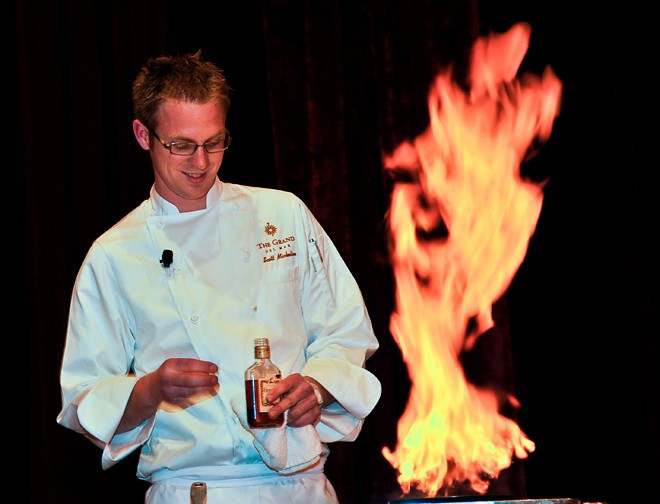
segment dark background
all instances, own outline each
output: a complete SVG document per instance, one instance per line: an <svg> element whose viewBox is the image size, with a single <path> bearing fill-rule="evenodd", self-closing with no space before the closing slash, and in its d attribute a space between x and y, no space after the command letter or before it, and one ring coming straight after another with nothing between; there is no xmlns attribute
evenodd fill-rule
<svg viewBox="0 0 660 504"><path fill-rule="evenodd" d="M434 74L450 62L462 63L475 36L525 21L533 27L530 47L521 70L539 73L549 64L564 84L561 113L548 143L521 171L531 178L549 177L541 216L526 257L504 298L496 303L496 329L483 336L468 368L478 377L513 390L522 404L517 422L538 447L525 462L517 461L492 487L519 498L568 497L628 504L656 495L659 464L658 418L657 241L657 180L659 135L658 24L649 4L640 0L587 2L447 0L215 2L211 4L120 0L112 2L14 0L5 6L9 75L5 88L9 142L5 144L5 196L19 202L17 232L22 249L18 263L19 331L27 334L28 387L7 384L29 403L28 418L30 503L142 502L146 484L137 480L135 456L105 472L100 469L100 451L81 436L55 424L60 407L59 374L70 292L80 263L93 239L146 198L153 178L148 157L132 138L130 84L147 57L204 49L205 57L223 67L235 92L228 125L234 140L219 173L224 180L291 190L304 199L335 241L362 288L382 347L367 365L383 381L384 393L357 442L334 444L326 469L344 504L383 504L399 497L396 476L380 451L396 444L396 423L405 406L409 384L407 370L388 328L394 289L386 248L385 216L392 182L382 171L382 156L403 140L412 138L427 126L426 94ZM23 408L17 408L9 426L25 423ZM15 192L12 176L20 178Z"/></svg>

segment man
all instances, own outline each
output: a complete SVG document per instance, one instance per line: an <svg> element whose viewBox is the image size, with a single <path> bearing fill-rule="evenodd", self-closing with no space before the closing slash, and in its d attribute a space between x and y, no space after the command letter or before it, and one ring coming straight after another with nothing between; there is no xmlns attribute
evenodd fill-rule
<svg viewBox="0 0 660 504"><path fill-rule="evenodd" d="M57 422L88 437L103 450L101 467L108 468L136 449L141 449L137 476L151 483L145 503L190 503L192 491L205 490L209 502L337 503L336 493L322 471L330 442L355 440L382 392L378 379L365 369L365 361L379 348L359 288L329 237L302 201L288 192L220 182L218 172L231 139L225 125L230 104L229 89L222 71L198 54L150 59L133 83L134 133L139 145L150 153L155 179L149 198L93 243L78 273L72 296L61 374L63 408ZM284 376L266 398L275 404L268 414L273 418L285 415L285 428L252 429L247 425L244 370L254 362L254 339L269 338L273 360Z"/></svg>

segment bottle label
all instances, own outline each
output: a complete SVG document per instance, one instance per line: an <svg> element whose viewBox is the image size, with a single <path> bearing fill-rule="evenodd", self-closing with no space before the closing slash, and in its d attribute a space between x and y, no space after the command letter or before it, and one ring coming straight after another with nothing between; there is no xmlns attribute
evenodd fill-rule
<svg viewBox="0 0 660 504"><path fill-rule="evenodd" d="M267 380L259 380L259 410L262 412L268 412L275 405L279 403L280 399L278 397L275 401L271 402L267 400L267 396L272 389L280 380L276 377L272 376Z"/></svg>

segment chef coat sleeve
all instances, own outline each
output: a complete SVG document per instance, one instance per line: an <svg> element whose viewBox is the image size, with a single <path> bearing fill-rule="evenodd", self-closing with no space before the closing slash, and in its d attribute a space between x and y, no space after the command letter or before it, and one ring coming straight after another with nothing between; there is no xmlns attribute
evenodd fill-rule
<svg viewBox="0 0 660 504"><path fill-rule="evenodd" d="M303 290L303 312L308 336L307 361L301 374L313 377L320 383L336 398L337 402L324 408L317 429L323 442L342 441L351 441L357 438L366 417L375 406L381 395L381 383L365 366L366 361L379 347L360 289L356 281L331 240L308 209L303 205L307 225L306 234L308 250L308 274Z"/></svg>
<svg viewBox="0 0 660 504"><path fill-rule="evenodd" d="M121 434L115 434L134 386L138 379L131 371L133 358L134 340L129 307L121 295L110 264L100 244L95 242L86 257L76 279L71 300L65 347L63 356L60 376L62 399L62 409L57 418L58 423L84 435L103 450L102 465L105 470L146 442L152 432L154 419L149 419L140 426Z"/></svg>

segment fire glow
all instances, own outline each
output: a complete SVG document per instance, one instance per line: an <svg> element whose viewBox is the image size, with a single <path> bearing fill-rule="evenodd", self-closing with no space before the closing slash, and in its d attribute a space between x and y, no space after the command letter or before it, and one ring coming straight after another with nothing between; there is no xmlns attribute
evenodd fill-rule
<svg viewBox="0 0 660 504"><path fill-rule="evenodd" d="M391 237L391 255L396 284L396 304L389 325L409 370L411 385L407 406L398 423L396 449L383 448L383 455L397 471L399 484L406 495L414 488L428 496L449 495L459 485L484 494L492 481L517 458L526 458L536 447L513 420L500 414L496 392L467 383L459 355L473 348L478 338L494 325L491 305L505 293L526 254L529 241L535 230L543 201L542 184L521 179L520 166L533 150L548 139L559 110L562 84L548 65L541 76L526 74L516 76L528 48L531 29L527 23L516 24L505 33L479 38L472 47L467 89L453 82L451 69L438 75L428 97L430 126L411 142L402 143L383 161L386 171L406 174L404 178L395 178L388 215Z"/></svg>

